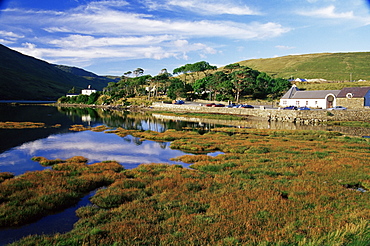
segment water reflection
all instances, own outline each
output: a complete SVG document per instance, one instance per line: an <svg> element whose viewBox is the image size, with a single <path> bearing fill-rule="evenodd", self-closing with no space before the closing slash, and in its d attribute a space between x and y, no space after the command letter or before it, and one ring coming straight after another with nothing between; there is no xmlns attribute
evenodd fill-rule
<svg viewBox="0 0 370 246"><path fill-rule="evenodd" d="M114 160L123 165L126 169L133 168L143 163L179 163L170 161L169 159L185 154L183 151L169 149L169 143L159 143L152 141L143 141L138 138L127 136L123 138L111 133L86 131L70 133L51 135L49 137L26 143L0 154L0 170L11 172L17 175L21 174L27 171L41 170L45 169L37 163L30 159L35 156L42 156L49 159L67 159L76 156L83 156L89 159L89 163L93 163L110 160Z"/></svg>

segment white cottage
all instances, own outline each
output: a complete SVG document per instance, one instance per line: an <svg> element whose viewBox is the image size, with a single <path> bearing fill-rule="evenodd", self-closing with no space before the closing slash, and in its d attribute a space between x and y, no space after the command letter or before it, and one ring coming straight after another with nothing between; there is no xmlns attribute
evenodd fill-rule
<svg viewBox="0 0 370 246"><path fill-rule="evenodd" d="M88 85L88 88L87 89L83 89L81 92L82 95L89 95L87 96L91 95L91 94L96 92L96 89L94 89L90 86L92 85Z"/></svg>
<svg viewBox="0 0 370 246"><path fill-rule="evenodd" d="M340 92L340 90L329 90L307 91L300 91L295 84L288 91L280 100L280 107L293 106L301 107L305 106L311 108L320 108L324 109L329 108L336 106L336 102L337 96Z"/></svg>

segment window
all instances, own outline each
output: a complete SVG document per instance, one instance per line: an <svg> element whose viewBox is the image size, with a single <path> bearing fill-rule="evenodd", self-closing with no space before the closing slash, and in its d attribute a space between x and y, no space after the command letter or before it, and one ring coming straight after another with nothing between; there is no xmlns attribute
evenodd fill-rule
<svg viewBox="0 0 370 246"><path fill-rule="evenodd" d="M306 101L306 106L310 105L309 104L309 101Z"/></svg>
<svg viewBox="0 0 370 246"><path fill-rule="evenodd" d="M300 101L296 101L296 106L299 106L300 105Z"/></svg>

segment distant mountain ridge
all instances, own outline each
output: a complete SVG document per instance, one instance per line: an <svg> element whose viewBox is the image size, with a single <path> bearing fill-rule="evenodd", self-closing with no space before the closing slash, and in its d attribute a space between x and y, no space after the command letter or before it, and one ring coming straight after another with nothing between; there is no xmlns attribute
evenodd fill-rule
<svg viewBox="0 0 370 246"><path fill-rule="evenodd" d="M85 77L90 77L94 78L99 77L99 76L93 73L77 67L74 67L62 65L56 65L54 66L66 72L71 73L78 76Z"/></svg>
<svg viewBox="0 0 370 246"><path fill-rule="evenodd" d="M0 100L54 100L66 94L67 91L74 87L78 90L85 88L90 85L99 90L107 86L108 82L117 81L111 78L96 75L83 69L51 64L36 58L20 53L0 44Z"/></svg>

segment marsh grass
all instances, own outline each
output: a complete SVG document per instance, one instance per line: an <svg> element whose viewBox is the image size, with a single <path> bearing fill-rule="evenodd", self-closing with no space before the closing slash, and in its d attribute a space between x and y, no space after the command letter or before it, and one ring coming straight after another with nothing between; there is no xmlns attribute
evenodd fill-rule
<svg viewBox="0 0 370 246"><path fill-rule="evenodd" d="M356 127L366 127L366 128L370 127L370 123L369 122L355 121L329 121L325 123L328 125L339 126Z"/></svg>
<svg viewBox="0 0 370 246"><path fill-rule="evenodd" d="M0 129L17 129L34 128L44 128L45 126L45 124L44 123L30 122L0 122Z"/></svg>
<svg viewBox="0 0 370 246"><path fill-rule="evenodd" d="M102 125L94 127L87 126L87 127L83 125L77 124L73 125L71 125L69 129L71 131L85 131L90 130L96 132L101 132L105 131L110 130L110 128L104 125Z"/></svg>
<svg viewBox="0 0 370 246"><path fill-rule="evenodd" d="M116 178L117 173L123 170L122 166L116 162L106 163L99 163L91 165L86 165L87 159L80 157L74 157L64 161L60 160L47 160L41 157L34 158L35 161L39 161L45 165L53 165L52 170L29 172L13 178L9 175L1 175L7 177L0 185L0 227L13 226L19 226L39 218L51 212L65 208L74 204L83 196L88 192L102 186L112 183Z"/></svg>
<svg viewBox="0 0 370 246"><path fill-rule="evenodd" d="M368 245L370 234L370 200L368 192L359 192L356 187L369 188L370 180L368 158L369 141L359 141L346 138L334 132L259 130L218 128L208 134L203 135L187 132L168 131L162 134L149 131L133 131L129 134L145 139L160 139L167 135L174 139L170 147L185 150L198 150L207 152L216 149L224 153L214 157L204 154L180 156L174 159L191 164L190 170L177 165L159 164L145 164L129 170L123 170L118 174L114 172L106 176L109 182L90 199L96 205L78 209L80 219L75 225L73 230L65 234L37 236L28 237L14 244L23 245L61 245L67 243L71 245L266 245ZM72 169L65 162L53 166L61 172L67 172L66 177L75 171L74 178L86 173L97 174L80 162ZM29 189L33 184L25 180L12 188L26 197L30 196ZM123 129L111 133L127 134ZM8 183L12 178L0 184Z"/></svg>
<svg viewBox="0 0 370 246"><path fill-rule="evenodd" d="M9 172L0 172L0 183L7 179L10 179L14 177L14 174L13 174Z"/></svg>

